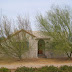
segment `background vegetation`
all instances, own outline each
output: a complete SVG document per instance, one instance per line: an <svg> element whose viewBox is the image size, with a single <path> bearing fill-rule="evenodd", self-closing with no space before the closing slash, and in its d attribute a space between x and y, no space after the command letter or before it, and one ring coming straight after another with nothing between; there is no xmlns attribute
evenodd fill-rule
<svg viewBox="0 0 72 72"><path fill-rule="evenodd" d="M53 8L49 11L45 13L47 14L43 16L42 14L36 16L36 19L38 23L37 26L39 29L40 31L41 29L42 33L46 35L51 37L53 39L51 40L53 41L49 42L49 46L45 49L49 49L47 50L51 49L52 52L52 50L57 54L63 54L67 55L68 58L71 58L72 52L72 17L71 10L67 8L62 8L57 7Z"/></svg>
<svg viewBox="0 0 72 72"><path fill-rule="evenodd" d="M26 36L26 32L22 31L24 30L26 30L31 33L32 33L31 27L30 24L29 19L25 18L23 18L20 16L17 17L17 22L16 20L17 25L15 27L15 23L7 18L6 16L3 16L0 23L0 53L4 55L6 55L10 57L17 58L20 60L21 60L24 53L29 50L28 45L29 47L29 36ZM22 33L19 33L20 30Z"/></svg>
<svg viewBox="0 0 72 72"><path fill-rule="evenodd" d="M22 67L16 69L15 72L72 72L72 66L68 66L64 65L66 66L57 67L51 66L47 66L39 68L34 68ZM9 69L5 68L0 68L0 72L11 72Z"/></svg>

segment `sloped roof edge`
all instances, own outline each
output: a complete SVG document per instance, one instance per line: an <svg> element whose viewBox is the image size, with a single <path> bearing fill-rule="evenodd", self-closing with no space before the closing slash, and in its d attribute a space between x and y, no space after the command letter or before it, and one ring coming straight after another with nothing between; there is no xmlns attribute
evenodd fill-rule
<svg viewBox="0 0 72 72"><path fill-rule="evenodd" d="M30 33L27 31L23 29L22 29L18 31L13 34L12 36L16 35L16 34L21 32L22 31L23 31L34 37L37 37L31 33Z"/></svg>
<svg viewBox="0 0 72 72"><path fill-rule="evenodd" d="M3 40L4 41L5 41L13 36L14 36L19 33L23 31L34 37L36 37L36 36L23 29L22 29L18 31L8 37Z"/></svg>

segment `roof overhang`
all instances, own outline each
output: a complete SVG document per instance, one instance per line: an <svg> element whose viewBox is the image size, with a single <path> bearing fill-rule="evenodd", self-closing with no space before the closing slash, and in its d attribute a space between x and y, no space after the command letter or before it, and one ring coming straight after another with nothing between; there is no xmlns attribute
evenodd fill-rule
<svg viewBox="0 0 72 72"><path fill-rule="evenodd" d="M50 38L37 38L34 40L40 40L41 39L46 40L50 40Z"/></svg>

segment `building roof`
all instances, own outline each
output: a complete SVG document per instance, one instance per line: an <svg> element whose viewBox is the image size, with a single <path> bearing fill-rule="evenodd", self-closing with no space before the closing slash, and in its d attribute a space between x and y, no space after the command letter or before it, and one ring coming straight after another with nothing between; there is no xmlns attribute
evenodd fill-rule
<svg viewBox="0 0 72 72"><path fill-rule="evenodd" d="M22 29L18 31L17 31L9 36L2 41L7 41L5 40L9 39L14 36L23 31L24 32L25 32L30 35L34 37L36 37L36 36L29 32L23 29Z"/></svg>
<svg viewBox="0 0 72 72"><path fill-rule="evenodd" d="M45 35L40 31L32 31L32 33L29 32L23 29L22 29L18 31L17 31L9 36L9 37L6 38L2 41L5 41L13 36L14 36L23 31L24 32L25 32L30 35L37 38L35 39L37 40L42 39L46 40L50 40L50 37Z"/></svg>
<svg viewBox="0 0 72 72"><path fill-rule="evenodd" d="M41 39L46 40L50 40L50 38L36 38L36 40L40 40Z"/></svg>
<svg viewBox="0 0 72 72"><path fill-rule="evenodd" d="M22 29L18 31L11 35L13 36L23 31L24 32L25 32L34 37L36 37L36 36L29 32L23 29Z"/></svg>
<svg viewBox="0 0 72 72"><path fill-rule="evenodd" d="M33 31L33 35L37 36L36 37L36 40L41 39L47 40L45 39L49 40L51 37L45 34L45 32L39 31Z"/></svg>

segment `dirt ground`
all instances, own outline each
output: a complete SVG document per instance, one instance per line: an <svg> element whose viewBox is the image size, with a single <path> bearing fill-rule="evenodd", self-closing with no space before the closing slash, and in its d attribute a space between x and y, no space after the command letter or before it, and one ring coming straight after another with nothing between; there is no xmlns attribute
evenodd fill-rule
<svg viewBox="0 0 72 72"><path fill-rule="evenodd" d="M0 67L5 67L9 69L17 69L15 68L24 66L29 67L34 67L32 68L37 67L38 68L44 66L48 66L53 65L58 67L64 65L70 65L68 66L72 65L72 58L71 60L65 59L67 58L56 59L52 59L40 58L36 59L32 58L34 59L24 59L20 61L15 59L0 59Z"/></svg>

